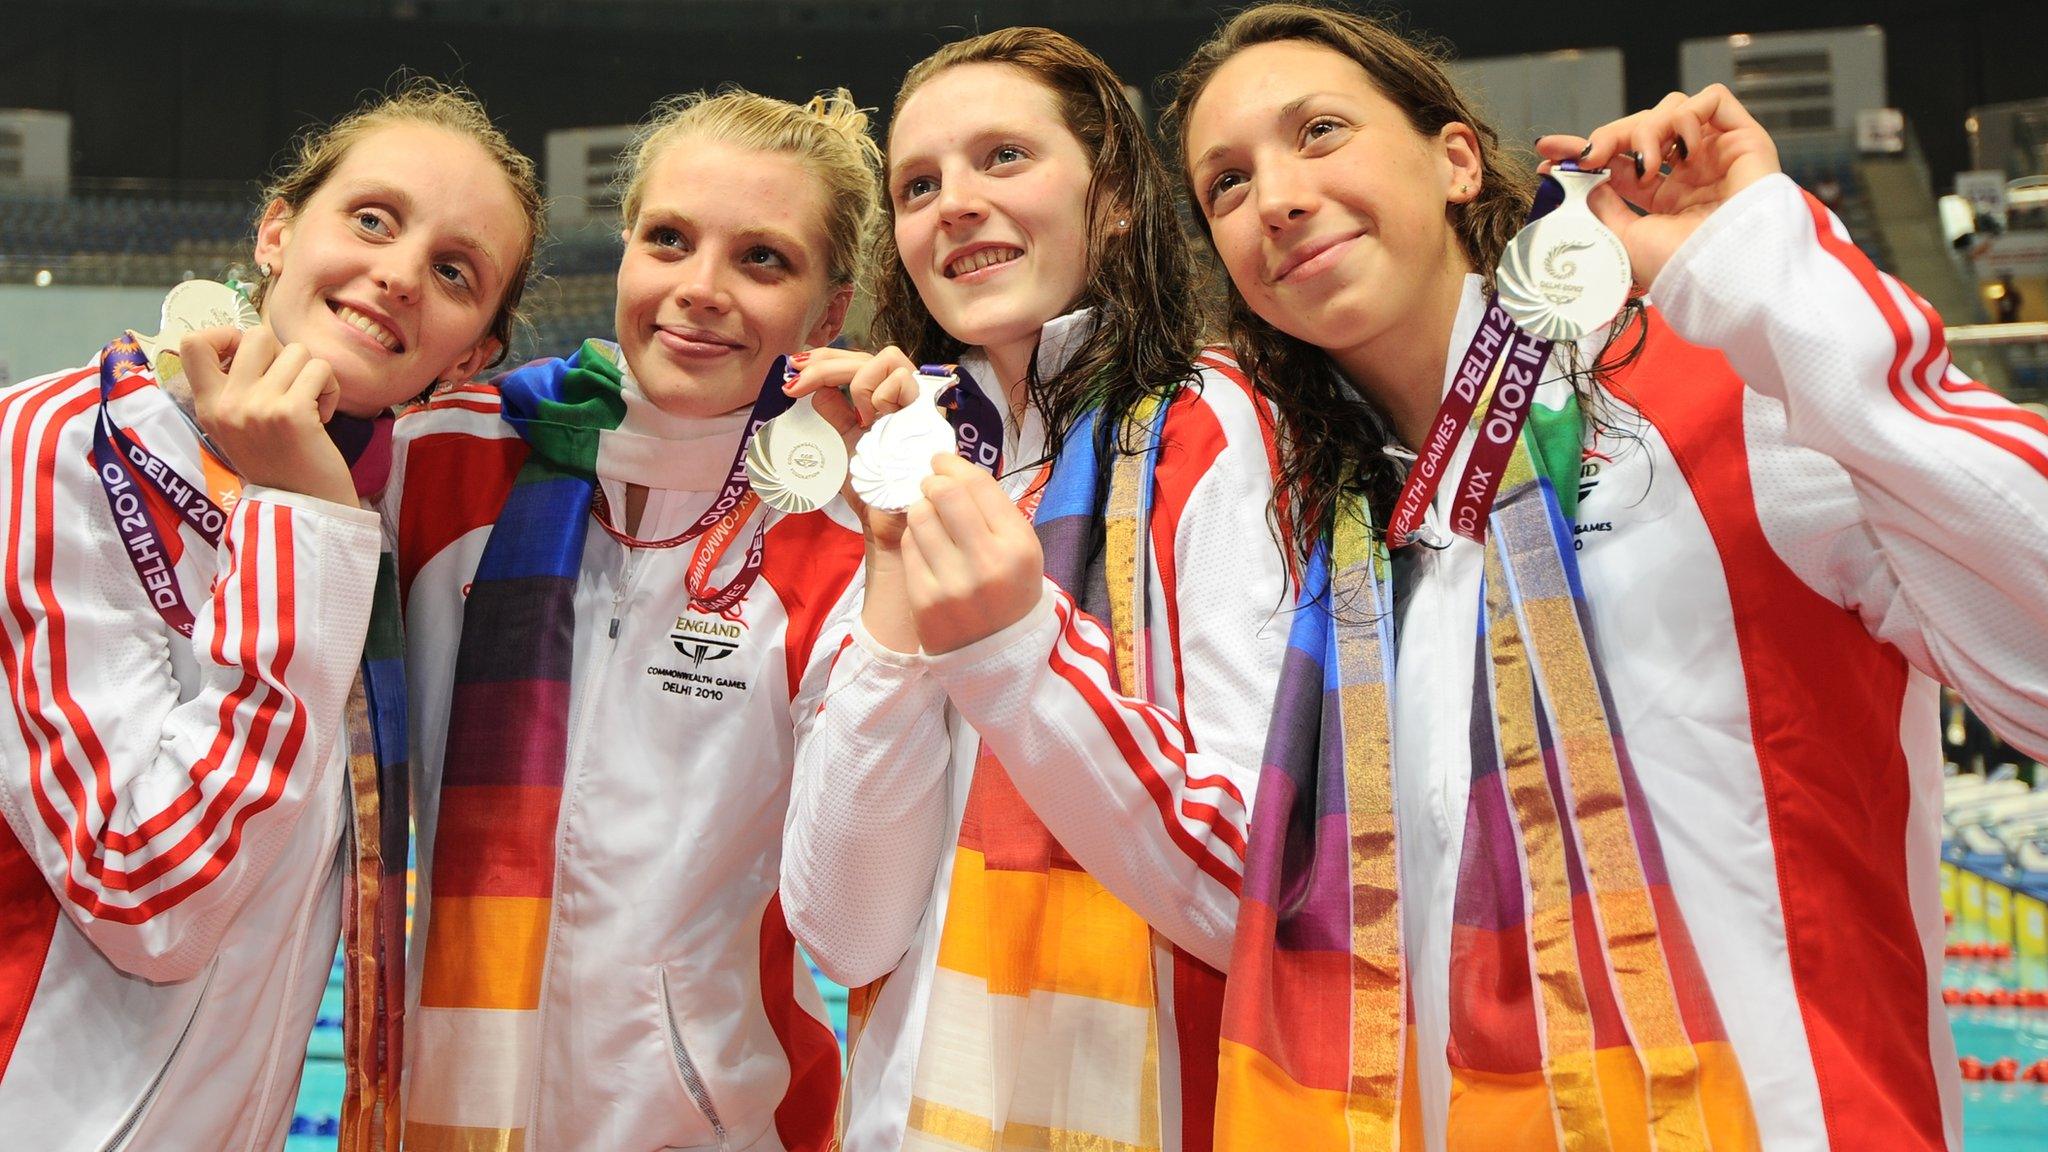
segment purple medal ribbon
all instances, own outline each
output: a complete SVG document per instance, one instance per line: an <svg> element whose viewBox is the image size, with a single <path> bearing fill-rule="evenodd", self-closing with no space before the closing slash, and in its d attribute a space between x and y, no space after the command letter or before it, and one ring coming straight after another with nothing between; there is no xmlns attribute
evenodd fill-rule
<svg viewBox="0 0 2048 1152"><path fill-rule="evenodd" d="M957 382L939 402L955 430L959 456L998 476L1002 474L1003 423L1001 413L970 373L957 364L930 364L919 366L920 375L953 376Z"/></svg>
<svg viewBox="0 0 2048 1152"><path fill-rule="evenodd" d="M592 511L603 529L627 547L670 548L713 534L712 539L718 543L713 555L703 558L714 563L737 524L716 531L734 511L741 508L753 491L745 466L746 449L763 426L792 407L795 401L781 387L796 375L788 369L788 356L778 356L769 368L741 436L726 481L708 508L688 530L664 540L643 540L630 536L611 522L610 508L600 479L593 478ZM691 607L704 611L724 611L743 600L762 569L767 518L763 517L752 535L742 568L732 581L700 601L692 590ZM693 558L692 571L700 565Z"/></svg>
<svg viewBox="0 0 2048 1152"><path fill-rule="evenodd" d="M1420 540L1423 515L1432 502L1494 365L1505 354L1507 358L1462 477L1450 517L1452 532L1483 543L1487 516L1532 401L1540 373L1555 343L1521 331L1500 305L1496 294L1489 293L1486 312L1466 349L1449 391L1439 408L1426 441L1403 486L1386 530L1389 547L1400 547ZM1527 222L1534 222L1563 203L1563 191L1554 180L1542 180Z"/></svg>
<svg viewBox="0 0 2048 1152"><path fill-rule="evenodd" d="M961 457L1000 475L1002 434L1001 414L969 373L955 365L921 365L920 374L954 376L958 383L941 403L955 428ZM764 424L787 411L795 403L780 387L796 377L786 357L778 357L769 369L743 435L726 483L716 500L693 527L675 539L675 543L687 542L713 529L752 492L745 466L746 448ZM764 567L766 516L751 537L740 571L724 586L699 598L692 588L691 608L705 612L724 612L742 601Z"/></svg>
<svg viewBox="0 0 2048 1152"><path fill-rule="evenodd" d="M1476 542L1484 542L1485 521L1530 408L1541 371L1551 352L1554 342L1517 330L1511 339L1491 403L1480 425L1479 436L1462 477L1449 520L1452 532Z"/></svg>
<svg viewBox="0 0 2048 1152"><path fill-rule="evenodd" d="M746 449L764 425L793 406L795 400L783 392L782 386L795 375L788 370L788 356L778 356L767 372L730 466L727 479L717 497L694 525L677 538L676 543L686 542L708 531L743 501L751 492L751 484L745 468Z"/></svg>
<svg viewBox="0 0 2048 1152"><path fill-rule="evenodd" d="M151 367L139 346L125 334L103 348L100 366L100 400L92 453L93 467L102 484L127 556L157 612L183 636L191 637L196 621L183 595L150 506L136 486L145 485L162 497L209 545L217 546L226 525L227 514L198 486L190 484L174 468L128 436L115 423L108 408L116 385L122 377L147 374Z"/></svg>

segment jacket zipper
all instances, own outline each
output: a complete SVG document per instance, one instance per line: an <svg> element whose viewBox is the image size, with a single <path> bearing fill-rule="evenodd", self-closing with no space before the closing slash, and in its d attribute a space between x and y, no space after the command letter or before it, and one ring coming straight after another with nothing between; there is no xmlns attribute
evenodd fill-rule
<svg viewBox="0 0 2048 1152"><path fill-rule="evenodd" d="M156 1072L140 1097L102 1147L107 1152L122 1148L161 1091L170 1069L188 1039L203 1006L216 968L209 965L205 980L201 985L193 1007L170 1053Z"/></svg>
<svg viewBox="0 0 2048 1152"><path fill-rule="evenodd" d="M592 668L587 671L591 681L578 716L574 716L566 739L563 790L558 813L554 841L556 848L550 891L560 896L563 863L560 846L581 776L575 771L582 735L602 693L596 690L611 655L617 648L618 614L635 565L636 551L622 545L622 557L612 601L613 618L607 646L594 654ZM548 944L544 954L539 987L543 990L535 1015L535 1044L544 1036L549 1012L545 993L553 964L553 940L560 927L558 913L551 907ZM542 1097L535 1086L528 1117L529 1130L533 1128ZM572 684L575 672L572 652ZM538 1079L538 1061L534 1073Z"/></svg>
<svg viewBox="0 0 2048 1152"><path fill-rule="evenodd" d="M687 1049L676 1026L670 991L665 971L658 971L664 1019L675 1065L691 1098L710 1124L721 1152L729 1148L728 1132L721 1119L698 1069Z"/></svg>

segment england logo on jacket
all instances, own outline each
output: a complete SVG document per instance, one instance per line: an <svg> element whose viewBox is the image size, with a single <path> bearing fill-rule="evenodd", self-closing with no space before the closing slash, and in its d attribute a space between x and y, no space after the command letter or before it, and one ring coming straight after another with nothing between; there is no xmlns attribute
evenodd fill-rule
<svg viewBox="0 0 2048 1152"><path fill-rule="evenodd" d="M744 620L719 614L706 614L686 609L685 613L678 617L669 637L678 652L691 660L693 667L701 667L705 662L721 660L738 650L746 630Z"/></svg>

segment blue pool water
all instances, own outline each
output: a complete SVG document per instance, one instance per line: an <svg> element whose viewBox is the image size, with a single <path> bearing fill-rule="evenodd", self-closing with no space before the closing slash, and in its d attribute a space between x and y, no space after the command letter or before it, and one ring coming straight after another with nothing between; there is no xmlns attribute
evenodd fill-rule
<svg viewBox="0 0 2048 1152"><path fill-rule="evenodd" d="M2048 1145L2048 1083L1982 1081L1964 1083L1965 1152L2039 1152ZM1987 1068L2001 1058L2014 1058L2022 1070L2048 1057L2048 1008L1950 1006L1948 1010L1959 1057L1974 1057ZM2048 965L2021 966L2016 960L1950 960L1944 974L1944 987L1963 990L1986 989L2048 988Z"/></svg>

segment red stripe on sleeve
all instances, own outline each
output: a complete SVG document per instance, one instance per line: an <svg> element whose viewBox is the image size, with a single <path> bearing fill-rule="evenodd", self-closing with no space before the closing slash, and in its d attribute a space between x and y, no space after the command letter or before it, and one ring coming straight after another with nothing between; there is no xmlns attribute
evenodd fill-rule
<svg viewBox="0 0 2048 1152"><path fill-rule="evenodd" d="M69 423L95 407L97 388L84 388L67 397L62 388L43 388L13 408L11 521L7 552L11 575L20 573L24 545L30 550L28 586L44 611L39 630L19 579L7 579L6 605L23 639L19 651L9 644L3 656L29 752L31 792L42 820L76 866L82 863L89 885L73 871L66 875L65 896L96 917L120 923L140 923L180 902L226 868L238 847L241 825L279 797L304 737L305 718L293 701L288 704L287 736L276 754L266 798L237 810L236 805L263 756L282 693L252 675L222 705L223 728L209 755L193 767L191 785L134 832L120 832L105 823L120 806L106 750L83 706L71 694L67 621L54 579L55 494L63 433ZM260 694L255 721L233 776L186 835L130 871L108 867L108 854L137 855L153 847L155 837L193 811L233 739L226 725L242 702ZM139 889L193 858L233 812L228 835L195 877L134 907L109 902L108 894ZM215 653L240 624L248 656L253 660L259 635L256 580L245 578L240 621L222 597L215 599ZM292 579L289 509L269 508L279 542L279 578ZM271 671L279 682L292 651L292 626L285 620ZM46 645L50 672L49 697L35 671L37 645ZM46 790L52 784L64 795L73 813L68 820ZM32 425L51 403L57 404L38 439L31 435ZM248 504L236 511L247 518L260 514L258 507ZM250 576L231 564L226 580ZM54 724L48 714L53 705L64 723ZM23 498L31 486L35 493L32 508ZM294 594L286 591L279 599L290 607ZM84 765L69 751L74 740ZM92 775L89 801L84 771Z"/></svg>
<svg viewBox="0 0 2048 1152"><path fill-rule="evenodd" d="M1172 790L1131 732L1123 716L1133 714L1140 718L1154 738L1153 752L1184 772L1185 758L1159 720L1157 709L1141 702L1112 699L1095 678L1108 667L1104 650L1090 647L1075 629L1076 610L1063 592L1055 597L1054 606L1060 621L1062 638L1094 666L1095 674L1062 656L1058 642L1049 656L1051 669L1074 688L1097 718L1129 770L1153 800L1168 836L1200 869L1236 895L1240 886L1239 865L1223 860L1190 833L1176 814ZM1190 813L1197 820L1208 825L1217 839L1243 854L1242 833L1210 809L1208 818Z"/></svg>
<svg viewBox="0 0 2048 1152"><path fill-rule="evenodd" d="M1992 410L1955 405L1937 394L1935 380L1947 377L1948 357L1941 323L1926 303L1901 285L1900 292L1911 302L1926 328L1929 343L1920 359L1907 369L1916 335L1886 287L1897 283L1878 271L1858 248L1835 232L1831 214L1811 195L1805 196L1819 244L1849 272L1876 307L1894 334L1895 354L1886 379L1893 397L1909 412L1926 422L1963 431L2001 448L2048 478L2048 456L2035 446L1984 425L1983 421L2001 420L2017 423L2048 437L2048 420L2017 407Z"/></svg>

